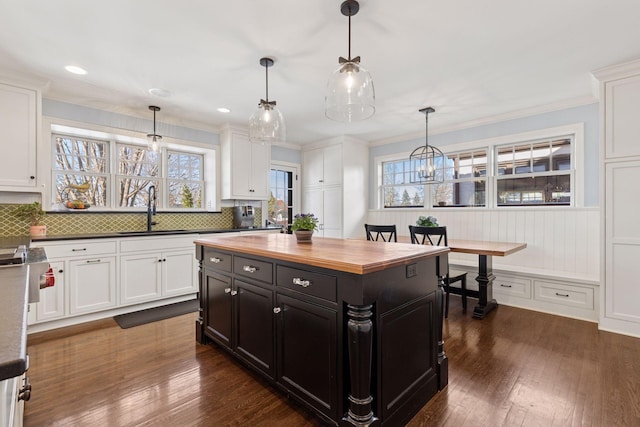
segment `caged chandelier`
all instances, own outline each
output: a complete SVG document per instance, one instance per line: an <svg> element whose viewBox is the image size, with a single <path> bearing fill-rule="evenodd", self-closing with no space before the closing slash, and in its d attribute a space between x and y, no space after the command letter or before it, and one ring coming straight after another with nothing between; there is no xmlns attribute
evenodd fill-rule
<svg viewBox="0 0 640 427"><path fill-rule="evenodd" d="M327 118L342 122L352 122L367 119L375 113L375 93L372 79L368 71L360 65L360 57L351 58L351 17L359 11L359 2L354 0L345 0L340 7L343 15L348 16L349 20L348 58L339 57L339 67L334 71L329 80L325 97L325 114Z"/></svg>
<svg viewBox="0 0 640 427"><path fill-rule="evenodd" d="M266 94L265 99L260 99L258 108L250 118L249 127L249 137L252 142L266 143L267 142L281 142L285 141L285 126L283 117L281 113L276 107L276 100L269 101L268 94L268 69L275 64L273 58L263 57L259 62L261 66L265 67Z"/></svg>
<svg viewBox="0 0 640 427"><path fill-rule="evenodd" d="M435 111L431 106L418 110L425 114L426 132L425 145L416 148L410 155L410 179L411 183L428 184L444 182L444 163L445 158L442 152L437 148L428 144L428 116Z"/></svg>
<svg viewBox="0 0 640 427"><path fill-rule="evenodd" d="M147 142L148 150L155 152L159 151L160 142L161 144L162 137L156 133L156 112L161 110L161 108L156 106L149 106L148 108L153 111L153 133L147 134Z"/></svg>

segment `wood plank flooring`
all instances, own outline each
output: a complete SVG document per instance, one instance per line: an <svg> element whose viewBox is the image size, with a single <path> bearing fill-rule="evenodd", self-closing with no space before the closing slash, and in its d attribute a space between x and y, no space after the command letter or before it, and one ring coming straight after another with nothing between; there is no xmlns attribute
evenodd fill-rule
<svg viewBox="0 0 640 427"><path fill-rule="evenodd" d="M195 313L123 330L110 319L74 327L30 335L28 348L31 366L28 372L33 388L31 400L25 405L25 426L320 426L318 420L237 363L223 351L211 345L202 346L195 343ZM484 320L471 319L470 312L462 315L459 298L452 296L449 319L445 321L445 346L449 359L449 385L432 399L410 422L408 426L640 426L640 339L599 331L595 324L501 305Z"/></svg>

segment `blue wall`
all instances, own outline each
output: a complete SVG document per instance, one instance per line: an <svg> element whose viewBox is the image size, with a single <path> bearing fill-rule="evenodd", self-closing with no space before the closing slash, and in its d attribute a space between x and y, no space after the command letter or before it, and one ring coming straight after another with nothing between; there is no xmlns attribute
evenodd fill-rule
<svg viewBox="0 0 640 427"><path fill-rule="evenodd" d="M584 165L576 165L584 168L584 207L598 206L599 172L599 104L595 103L587 105L486 125L446 133L429 135L429 143L439 148L452 144L486 139L578 123L584 123ZM375 157L400 153L410 152L419 145L424 144L424 137L400 142L371 147L370 152L370 208L377 208L373 204L375 200L376 170L374 161Z"/></svg>

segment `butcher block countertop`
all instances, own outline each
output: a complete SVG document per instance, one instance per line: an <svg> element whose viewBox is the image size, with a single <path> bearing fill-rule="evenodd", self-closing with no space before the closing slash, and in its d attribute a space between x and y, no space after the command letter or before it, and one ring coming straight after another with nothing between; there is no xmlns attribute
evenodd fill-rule
<svg viewBox="0 0 640 427"><path fill-rule="evenodd" d="M423 258L441 255L449 252L449 248L445 247L416 245L401 243L386 243L353 239L339 239L318 237L314 236L311 243L298 243L294 234L272 234L220 237L216 236L197 239L194 243L208 247L281 260L362 275L391 268L400 265L411 263Z"/></svg>

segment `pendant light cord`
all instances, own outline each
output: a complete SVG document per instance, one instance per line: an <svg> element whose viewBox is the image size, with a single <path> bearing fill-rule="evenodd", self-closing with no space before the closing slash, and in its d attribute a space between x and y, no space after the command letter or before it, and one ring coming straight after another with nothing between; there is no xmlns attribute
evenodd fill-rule
<svg viewBox="0 0 640 427"><path fill-rule="evenodd" d="M154 139L156 135L156 112L155 108L153 112L154 118L154 124L153 122L154 126L154 130L153 132L154 134Z"/></svg>
<svg viewBox="0 0 640 427"><path fill-rule="evenodd" d="M268 63L265 67L265 72L266 90L266 99L265 99L267 103L269 102L268 93L268 70L269 66Z"/></svg>
<svg viewBox="0 0 640 427"><path fill-rule="evenodd" d="M351 59L351 12L348 17L348 60L350 63Z"/></svg>

